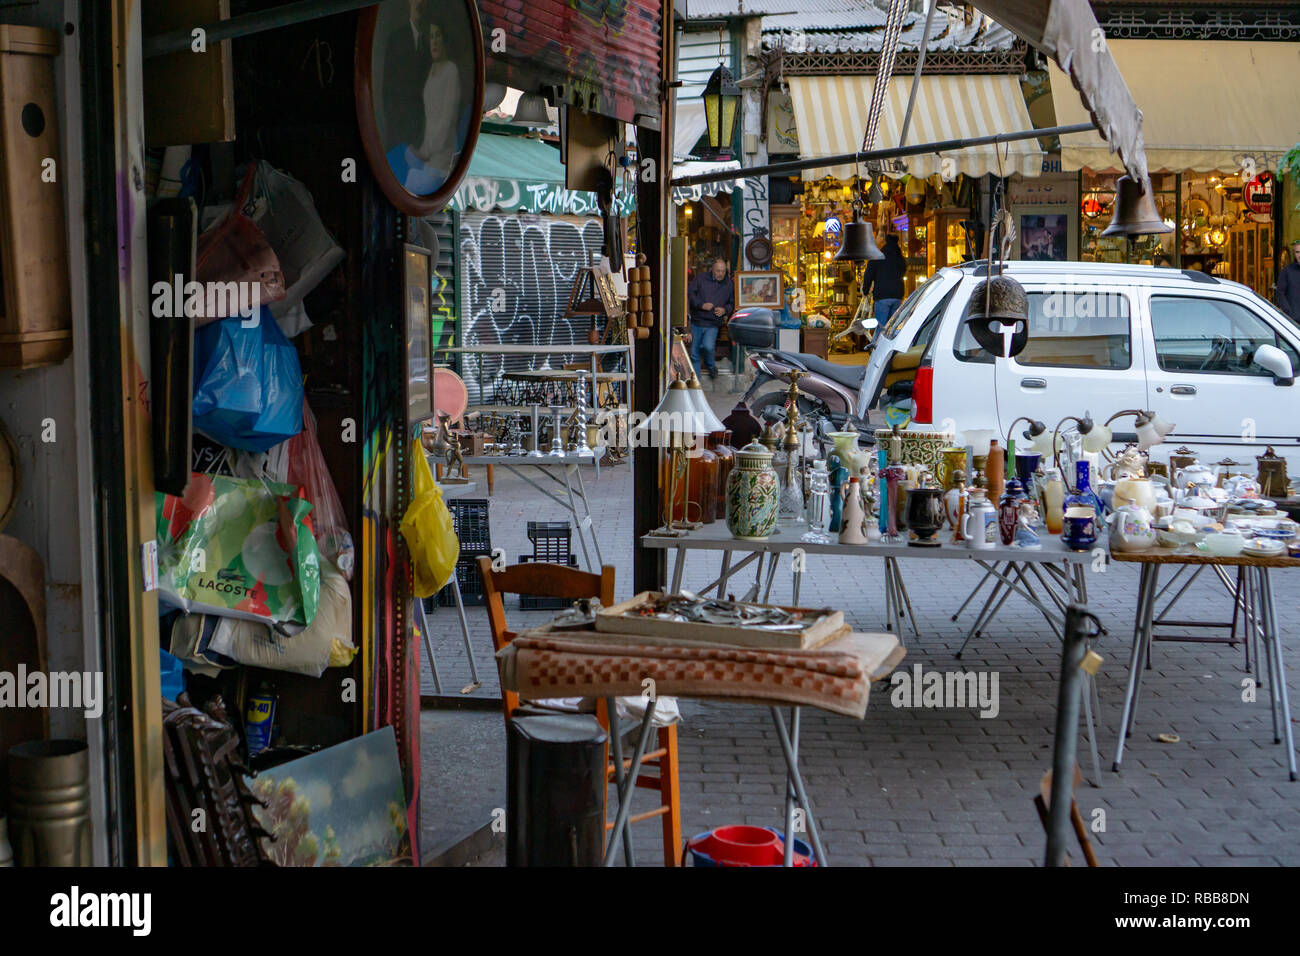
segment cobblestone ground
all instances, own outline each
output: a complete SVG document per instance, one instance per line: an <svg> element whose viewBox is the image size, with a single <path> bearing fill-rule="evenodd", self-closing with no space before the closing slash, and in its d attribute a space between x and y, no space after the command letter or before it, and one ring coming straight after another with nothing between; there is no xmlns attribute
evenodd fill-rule
<svg viewBox="0 0 1300 956"><path fill-rule="evenodd" d="M971 608L955 623L950 617L978 579L978 570L960 562L913 562L902 565L922 636L906 632L907 668L996 672L999 682L999 713L983 720L976 710L906 709L892 706L887 686L879 685L862 722L805 711L800 762L831 861L839 865L1009 865L1041 863L1045 838L1031 799L1050 764L1060 646L1035 609L1013 596L988 632L958 661L952 657L971 622ZM1282 746L1273 744L1267 696L1243 702L1243 655L1241 646L1158 642L1121 774L1110 770L1125 683L1138 575L1136 567L1120 565L1089 576L1089 597L1111 634L1095 646L1105 659L1098 678L1102 764L1100 786L1082 785L1077 798L1085 819L1103 826L1092 838L1103 865L1300 865L1300 783L1288 782ZM784 772L768 711L752 707L683 701L680 778L686 836L727 822L780 826ZM859 630L884 628L883 570L880 561L810 556L800 603L840 607ZM620 596L630 592L632 553L631 474L625 465L587 480L604 560L617 568ZM564 520L567 514L517 479L498 472L491 513L493 544L503 546L510 560L531 550L524 531L527 520ZM470 677L454 609L440 609L431 619L444 694L457 694ZM1300 693L1300 633L1293 621L1300 598L1300 574L1281 572L1274 575L1294 701ZM1223 621L1231 612L1224 589L1207 572L1182 596L1176 618ZM469 622L484 696L498 693L484 612L470 607ZM687 561L684 583L699 585L716 576L717 558L694 554ZM642 860L659 857L658 826L644 823L634 830ZM546 621L550 614L509 609L511 624ZM782 567L772 599L790 597L790 578ZM1085 743L1080 739L1080 764L1090 777ZM1157 734L1177 734L1179 743L1159 743ZM426 663L425 693L434 692Z"/></svg>

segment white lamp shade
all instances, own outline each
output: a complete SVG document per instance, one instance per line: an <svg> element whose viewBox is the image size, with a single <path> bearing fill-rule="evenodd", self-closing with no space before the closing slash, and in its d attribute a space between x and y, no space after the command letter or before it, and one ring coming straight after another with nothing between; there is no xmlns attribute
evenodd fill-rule
<svg viewBox="0 0 1300 956"><path fill-rule="evenodd" d="M1098 453L1108 446L1112 439L1112 430L1103 424L1095 424L1091 430L1082 436L1082 447L1085 452Z"/></svg>
<svg viewBox="0 0 1300 956"><path fill-rule="evenodd" d="M972 457L986 456L990 453L991 442L994 432L990 429L974 429L961 432L963 440L972 447Z"/></svg>
<svg viewBox="0 0 1300 956"><path fill-rule="evenodd" d="M687 392L691 398L696 415L697 434L707 434L725 430L725 427L710 407L703 389L697 384L688 385Z"/></svg>
<svg viewBox="0 0 1300 956"><path fill-rule="evenodd" d="M1175 424L1169 423L1161 419L1158 415L1153 413L1150 424L1161 439L1165 438L1175 430Z"/></svg>
<svg viewBox="0 0 1300 956"><path fill-rule="evenodd" d="M1139 448L1144 451L1162 442L1163 438L1155 428L1153 422L1148 421L1138 424L1136 431Z"/></svg>
<svg viewBox="0 0 1300 956"><path fill-rule="evenodd" d="M638 433L647 431L654 435L672 436L681 435L697 435L702 433L699 427L699 414L690 390L683 381L678 380L672 383L645 422L632 431Z"/></svg>
<svg viewBox="0 0 1300 956"><path fill-rule="evenodd" d="M1032 452L1040 455L1047 459L1052 457L1056 451L1062 447L1063 442L1059 435L1055 435L1055 442L1053 441L1054 435L1053 430L1046 429L1029 440L1028 449Z"/></svg>

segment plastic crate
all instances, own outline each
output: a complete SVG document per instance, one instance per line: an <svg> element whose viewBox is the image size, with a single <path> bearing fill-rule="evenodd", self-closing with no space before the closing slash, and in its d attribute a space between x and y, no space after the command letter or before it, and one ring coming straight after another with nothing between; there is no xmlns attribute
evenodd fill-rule
<svg viewBox="0 0 1300 956"><path fill-rule="evenodd" d="M520 610L562 610L570 606L574 601L564 598L542 597L521 594L519 604ZM535 560L534 556L526 555L519 555L519 563L527 563ZM568 561L564 563L573 568L577 567L577 557L570 555ZM549 563L561 563L559 562L545 562Z"/></svg>
<svg viewBox="0 0 1300 956"><path fill-rule="evenodd" d="M460 544L460 558L481 554L490 554L492 550L490 533L489 504L488 499L452 499L446 502L452 516L454 525Z"/></svg>
<svg viewBox="0 0 1300 956"><path fill-rule="evenodd" d="M455 567L455 576L460 585L462 603L466 606L482 606L485 602L482 580L477 564L478 555L466 556L462 554ZM450 583L439 591L437 597L439 607L448 607L455 606L455 596Z"/></svg>
<svg viewBox="0 0 1300 956"><path fill-rule="evenodd" d="M571 563L571 527L568 521L528 521L527 526L527 535L533 546L532 560L542 562L566 565Z"/></svg>

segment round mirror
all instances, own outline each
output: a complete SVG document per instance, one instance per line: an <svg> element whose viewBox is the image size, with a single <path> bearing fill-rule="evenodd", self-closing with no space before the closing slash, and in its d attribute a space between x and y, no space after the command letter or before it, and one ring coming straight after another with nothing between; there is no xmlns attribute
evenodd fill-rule
<svg viewBox="0 0 1300 956"><path fill-rule="evenodd" d="M398 209L410 215L429 215L447 206L466 171L479 131L483 109L485 63L480 22L474 0L387 0L363 11L359 16L355 60L355 88L359 129L370 166L383 192Z"/></svg>

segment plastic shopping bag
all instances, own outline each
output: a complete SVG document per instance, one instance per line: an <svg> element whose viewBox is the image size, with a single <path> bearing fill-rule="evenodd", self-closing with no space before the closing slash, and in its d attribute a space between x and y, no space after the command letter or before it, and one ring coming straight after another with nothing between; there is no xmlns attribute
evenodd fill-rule
<svg viewBox="0 0 1300 956"><path fill-rule="evenodd" d="M186 611L236 617L273 625L304 626L313 622L320 598L320 558L308 515L312 507L292 485L194 473L182 497L156 493L156 511L160 600Z"/></svg>
<svg viewBox="0 0 1300 956"><path fill-rule="evenodd" d="M195 391L193 403L193 427L217 442L238 449L262 452L298 434L302 428L303 386L297 352L279 328L266 307L261 308L256 324L232 317L200 328L195 333Z"/></svg>
<svg viewBox="0 0 1300 956"><path fill-rule="evenodd" d="M414 581L413 595L420 598L430 597L449 581L459 555L459 541L455 532L451 516L435 483L423 449L418 441L411 441L413 486L412 501L400 525L400 531L407 544L412 566Z"/></svg>
<svg viewBox="0 0 1300 956"><path fill-rule="evenodd" d="M318 443L315 417L304 399L302 410L303 427L300 433L287 443L287 482L302 488L305 496L313 504L312 521L316 539L322 555L334 563L347 581L351 579L354 562L354 544L346 524L342 504Z"/></svg>
<svg viewBox="0 0 1300 956"><path fill-rule="evenodd" d="M231 209L197 239L195 279L205 287L205 301L202 315L196 318L197 326L234 315L238 307L251 303L254 287L259 305L267 306L286 297L285 278L276 254L264 233L248 216L255 169L250 167ZM237 305L232 307L230 294L233 289Z"/></svg>

